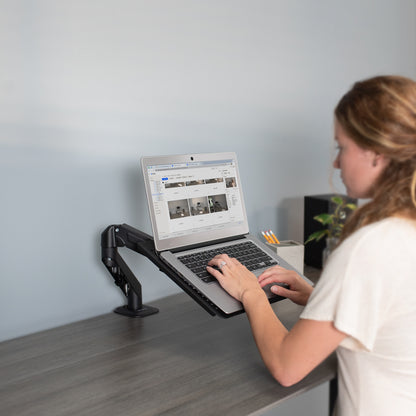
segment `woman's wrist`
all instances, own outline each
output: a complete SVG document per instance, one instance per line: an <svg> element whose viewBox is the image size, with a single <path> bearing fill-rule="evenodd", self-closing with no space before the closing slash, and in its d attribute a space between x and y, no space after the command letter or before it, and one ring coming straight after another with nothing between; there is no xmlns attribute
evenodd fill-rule
<svg viewBox="0 0 416 416"><path fill-rule="evenodd" d="M259 288L257 289L247 289L242 293L241 297L241 301L244 306L248 306L249 304L253 302L257 304L258 302L263 300L267 300L267 298L266 294L263 289Z"/></svg>

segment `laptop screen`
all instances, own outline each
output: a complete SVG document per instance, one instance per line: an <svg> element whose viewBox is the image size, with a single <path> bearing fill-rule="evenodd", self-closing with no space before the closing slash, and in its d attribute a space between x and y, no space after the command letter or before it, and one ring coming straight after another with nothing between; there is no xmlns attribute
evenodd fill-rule
<svg viewBox="0 0 416 416"><path fill-rule="evenodd" d="M148 157L142 158L142 167L146 185L146 189L156 248L159 250L180 247L246 233L248 229L236 157L234 153L221 153L219 154L203 154L155 157Z"/></svg>

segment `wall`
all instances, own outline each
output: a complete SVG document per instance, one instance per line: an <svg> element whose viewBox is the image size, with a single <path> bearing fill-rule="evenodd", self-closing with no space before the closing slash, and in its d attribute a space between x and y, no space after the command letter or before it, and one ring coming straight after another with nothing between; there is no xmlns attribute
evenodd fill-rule
<svg viewBox="0 0 416 416"><path fill-rule="evenodd" d="M59 1L49 0L1 0L0 5L0 158L1 220L0 341L107 312L125 301L100 261L100 233L107 225L125 222L147 232L151 232L138 160L144 155L232 150L238 153L251 231L258 235L261 229L273 228L280 238L303 239L303 195L332 191L328 182L332 155L332 109L343 92L357 79L388 72L414 76L416 69L416 7L413 0L290 1L278 0L220 0L202 1L85 0ZM178 291L177 287L138 254L120 251L142 281L145 303ZM334 180L338 189L342 191L338 178Z"/></svg>

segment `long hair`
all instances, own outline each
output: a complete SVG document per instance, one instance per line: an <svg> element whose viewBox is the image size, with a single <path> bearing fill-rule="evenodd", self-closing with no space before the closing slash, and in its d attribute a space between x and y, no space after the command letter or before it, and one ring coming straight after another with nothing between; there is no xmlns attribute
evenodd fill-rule
<svg viewBox="0 0 416 416"><path fill-rule="evenodd" d="M343 96L335 109L335 116L345 132L359 147L384 155L388 158L389 162L374 185L372 191L372 200L359 208L350 217L343 230L341 241L362 226L369 224L394 215L400 215L409 218L416 219L416 82L408 78L397 76L379 76L355 83L351 89Z"/></svg>

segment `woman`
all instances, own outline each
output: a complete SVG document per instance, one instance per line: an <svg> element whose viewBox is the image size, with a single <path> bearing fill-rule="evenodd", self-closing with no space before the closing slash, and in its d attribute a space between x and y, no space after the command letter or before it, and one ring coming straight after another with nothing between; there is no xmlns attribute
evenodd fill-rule
<svg viewBox="0 0 416 416"><path fill-rule="evenodd" d="M350 197L371 199L353 214L344 228L340 244L331 256L315 290L295 273L276 266L269 269L257 278L236 260L220 254L210 261L208 268L227 292L243 303L260 353L270 372L282 385L289 386L299 381L335 350L337 350L339 387L337 415L416 415L416 132L416 83L409 79L396 76L381 76L359 82L341 99L335 110L335 139L339 149L333 166L341 171L341 176ZM290 287L273 286L272 291L306 307L292 330L288 332L273 311L262 288L266 284L286 282ZM209 267L216 265L221 271Z"/></svg>

